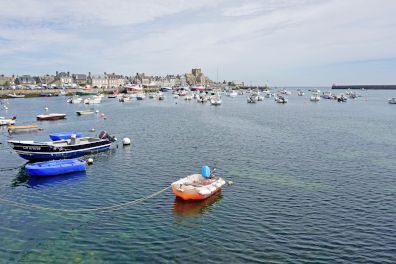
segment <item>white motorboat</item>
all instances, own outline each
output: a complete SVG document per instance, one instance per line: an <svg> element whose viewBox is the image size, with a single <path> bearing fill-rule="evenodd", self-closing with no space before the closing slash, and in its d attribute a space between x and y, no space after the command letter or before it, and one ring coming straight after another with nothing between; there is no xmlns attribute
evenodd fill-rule
<svg viewBox="0 0 396 264"><path fill-rule="evenodd" d="M0 126L7 125L14 125L15 123L15 121L16 117L10 118L0 117Z"/></svg>
<svg viewBox="0 0 396 264"><path fill-rule="evenodd" d="M197 102L200 103L204 103L208 101L208 98L206 94L204 92L202 95L201 93L197 99Z"/></svg>
<svg viewBox="0 0 396 264"><path fill-rule="evenodd" d="M300 96L304 96L305 94L302 90L298 90L298 91L297 95Z"/></svg>
<svg viewBox="0 0 396 264"><path fill-rule="evenodd" d="M145 95L144 93L140 93L136 95L136 99L139 100L144 100L146 96Z"/></svg>
<svg viewBox="0 0 396 264"><path fill-rule="evenodd" d="M255 94L251 94L251 95L247 97L247 103L256 103L258 100L258 96Z"/></svg>
<svg viewBox="0 0 396 264"><path fill-rule="evenodd" d="M319 94L315 93L313 93L310 97L310 101L315 102L319 102L320 101L320 97Z"/></svg>
<svg viewBox="0 0 396 264"><path fill-rule="evenodd" d="M68 103L77 104L82 102L82 98L81 98L77 96L76 97L72 97L68 98L66 102Z"/></svg>
<svg viewBox="0 0 396 264"><path fill-rule="evenodd" d="M184 98L184 100L192 100L194 97L193 93L188 93Z"/></svg>
<svg viewBox="0 0 396 264"><path fill-rule="evenodd" d="M319 95L320 91L319 89L311 89L313 90L309 90L313 93L318 93Z"/></svg>
<svg viewBox="0 0 396 264"><path fill-rule="evenodd" d="M235 97L239 94L235 91L233 90L229 92L228 95L230 97Z"/></svg>
<svg viewBox="0 0 396 264"><path fill-rule="evenodd" d="M279 94L275 96L274 99L277 103L281 103L284 104L288 102L287 98L280 94Z"/></svg>
<svg viewBox="0 0 396 264"><path fill-rule="evenodd" d="M333 97L332 93L330 92L323 92L321 96L322 98L327 99L332 99Z"/></svg>
<svg viewBox="0 0 396 264"><path fill-rule="evenodd" d="M84 104L100 104L102 99L100 96L93 96L95 97L88 98L84 100Z"/></svg>
<svg viewBox="0 0 396 264"><path fill-rule="evenodd" d="M123 96L119 97L119 102L127 102L132 101L132 98L129 93L127 96L125 93Z"/></svg>
<svg viewBox="0 0 396 264"><path fill-rule="evenodd" d="M390 99L388 101L389 104L396 104L396 98L395 97Z"/></svg>
<svg viewBox="0 0 396 264"><path fill-rule="evenodd" d="M280 89L279 92L280 94L287 95L291 95L291 91L289 91L285 89Z"/></svg>
<svg viewBox="0 0 396 264"><path fill-rule="evenodd" d="M221 97L213 97L210 99L211 105L221 105L222 102Z"/></svg>

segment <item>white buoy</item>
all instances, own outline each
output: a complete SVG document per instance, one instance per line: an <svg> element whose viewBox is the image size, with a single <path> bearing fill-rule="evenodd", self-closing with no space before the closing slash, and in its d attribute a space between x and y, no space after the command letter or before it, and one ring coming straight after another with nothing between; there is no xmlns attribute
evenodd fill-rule
<svg viewBox="0 0 396 264"><path fill-rule="evenodd" d="M95 129L93 128L89 130L91 131L89 132L95 132Z"/></svg>
<svg viewBox="0 0 396 264"><path fill-rule="evenodd" d="M44 111L48 111L48 107L43 108L46 110Z"/></svg>
<svg viewBox="0 0 396 264"><path fill-rule="evenodd" d="M230 186L234 184L233 181L228 181L228 185Z"/></svg>
<svg viewBox="0 0 396 264"><path fill-rule="evenodd" d="M126 138L128 137L124 138L123 138L122 143L125 147L125 145L130 145L131 143L131 142L130 138Z"/></svg>
<svg viewBox="0 0 396 264"><path fill-rule="evenodd" d="M92 158L88 158L87 163L88 165L92 165L93 163L93 159Z"/></svg>
<svg viewBox="0 0 396 264"><path fill-rule="evenodd" d="M95 113L99 113L99 110L96 110Z"/></svg>

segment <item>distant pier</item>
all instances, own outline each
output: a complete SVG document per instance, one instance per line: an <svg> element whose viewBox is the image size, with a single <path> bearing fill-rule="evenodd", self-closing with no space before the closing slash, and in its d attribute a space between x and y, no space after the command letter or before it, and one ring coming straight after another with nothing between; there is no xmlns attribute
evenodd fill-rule
<svg viewBox="0 0 396 264"><path fill-rule="evenodd" d="M332 89L357 89L374 90L396 90L396 85L334 85L333 84Z"/></svg>

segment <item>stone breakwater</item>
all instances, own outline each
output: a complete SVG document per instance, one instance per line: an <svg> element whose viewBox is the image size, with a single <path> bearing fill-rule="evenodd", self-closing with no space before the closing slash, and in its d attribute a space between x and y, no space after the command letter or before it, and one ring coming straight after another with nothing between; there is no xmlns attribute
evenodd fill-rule
<svg viewBox="0 0 396 264"><path fill-rule="evenodd" d="M396 90L396 85L334 85L333 84L332 89L357 89L374 90Z"/></svg>

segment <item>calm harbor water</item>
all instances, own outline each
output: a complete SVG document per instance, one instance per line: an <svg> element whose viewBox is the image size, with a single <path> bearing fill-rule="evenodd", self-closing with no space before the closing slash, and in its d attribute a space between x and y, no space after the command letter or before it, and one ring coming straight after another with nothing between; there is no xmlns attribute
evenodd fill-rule
<svg viewBox="0 0 396 264"><path fill-rule="evenodd" d="M217 174L236 184L224 188L221 194L202 202L185 202L176 200L170 190L144 202L118 211L79 215L55 213L14 207L0 202L0 263L226 263L396 263L396 189L395 184L396 160L396 106L387 104L387 98L396 96L394 91L359 91L364 96L344 103L323 100L318 103L309 102L308 95L299 98L294 91L286 105L276 104L272 98L252 105L246 103L246 95L233 98L223 96L223 104L218 107L175 99L168 93L165 102L149 99L121 104L115 99L105 99L101 105L91 106L66 104L64 97L9 100L9 111L0 110L0 116L17 116L18 124L33 123L36 115L44 112L44 107L48 107L50 112L67 113L67 120L38 123L44 130L40 132L14 135L13 139L48 140L48 133L77 130L88 135L97 135L100 130L106 130L119 139L130 137L133 143L131 147L117 147L112 150L94 156L94 163L85 173L44 179L30 179L22 169L4 170L26 163L7 147L6 140L10 139L5 129L0 130L0 190L1 198L53 208L76 209L111 205L137 199L160 190L179 178L198 171L204 163L217 169ZM107 120L96 116L76 116L75 111L94 108L106 114ZM95 127L96 133L87 132Z"/></svg>

